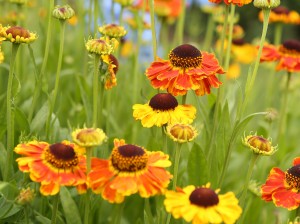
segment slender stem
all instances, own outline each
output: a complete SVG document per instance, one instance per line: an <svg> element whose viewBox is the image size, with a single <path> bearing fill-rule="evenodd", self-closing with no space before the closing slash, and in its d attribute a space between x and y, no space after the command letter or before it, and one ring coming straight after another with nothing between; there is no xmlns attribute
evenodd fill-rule
<svg viewBox="0 0 300 224"><path fill-rule="evenodd" d="M84 224L89 224L89 220L90 206L90 196L91 192L89 188L85 196L85 205L84 220ZM87 147L86 150L86 174L88 175L91 170L91 161L92 157L93 149L92 147Z"/></svg>
<svg viewBox="0 0 300 224"><path fill-rule="evenodd" d="M157 54L157 46L156 33L155 24L154 7L154 0L149 0L150 9L151 21L152 40L153 53L153 57L155 61L156 60Z"/></svg>
<svg viewBox="0 0 300 224"><path fill-rule="evenodd" d="M187 96L187 92L186 94L182 96L182 104L183 106L186 102Z"/></svg>
<svg viewBox="0 0 300 224"><path fill-rule="evenodd" d="M213 18L213 14L211 13L210 12L209 17L207 23L207 28L205 34L204 44L203 49L208 51L211 46L213 36L215 25L214 19Z"/></svg>
<svg viewBox="0 0 300 224"><path fill-rule="evenodd" d="M63 54L64 46L65 27L65 22L64 20L60 20L60 25L61 29L60 36L60 41L59 52L57 68L55 80L55 85L54 87L52 99L50 99L50 104L49 111L47 119L46 128L46 137L49 141L50 136L51 124L51 119L55 104L57 96L60 78L60 73L61 71Z"/></svg>
<svg viewBox="0 0 300 224"><path fill-rule="evenodd" d="M95 54L94 57L94 65L93 82L93 127L97 127L98 121L98 92L99 78L98 80L99 70L100 56L97 54Z"/></svg>
<svg viewBox="0 0 300 224"><path fill-rule="evenodd" d="M225 7L225 13L224 18L223 29L221 35L221 46L220 50L219 55L220 60L219 60L222 65L223 65L223 59L224 53L223 55L224 49L225 39L227 32L228 23L229 7L227 4Z"/></svg>
<svg viewBox="0 0 300 224"><path fill-rule="evenodd" d="M92 31L91 25L92 23L92 19L93 5L93 0L90 0L89 2L89 6L88 21L88 29L90 35Z"/></svg>
<svg viewBox="0 0 300 224"><path fill-rule="evenodd" d="M248 103L249 99L249 97L251 94L255 80L256 78L261 56L263 47L265 40L267 32L269 21L270 9L263 9L263 13L264 17L262 34L261 36L259 48L254 67L252 74L250 77L248 77L245 89L245 95L244 100L242 104L241 111L238 112L238 118L240 118L244 112Z"/></svg>
<svg viewBox="0 0 300 224"><path fill-rule="evenodd" d="M98 13L99 9L98 0L94 0L94 32L96 32L98 27Z"/></svg>
<svg viewBox="0 0 300 224"><path fill-rule="evenodd" d="M119 23L122 27L123 23L123 16L124 10L124 6L121 6L121 9L119 17Z"/></svg>
<svg viewBox="0 0 300 224"><path fill-rule="evenodd" d="M173 176L173 181L172 190L175 190L177 184L179 165L180 160L181 148L182 144L178 143L177 144L175 151L174 167Z"/></svg>
<svg viewBox="0 0 300 224"><path fill-rule="evenodd" d="M12 121L13 115L13 110L12 106L13 98L12 93L13 81L14 71L17 53L19 48L19 44L14 44L13 42L12 47L12 51L10 63L10 67L8 80L7 89L7 159L7 163L4 170L4 179L6 182L9 178L10 174L10 168L12 167L13 161L12 163L13 153L13 148L14 130L13 119Z"/></svg>
<svg viewBox="0 0 300 224"><path fill-rule="evenodd" d="M111 20L113 24L115 21L115 15L114 8L115 2L113 1L111 1Z"/></svg>
<svg viewBox="0 0 300 224"><path fill-rule="evenodd" d="M176 31L176 35L178 39L177 44L175 45L179 45L183 43L184 30L185 14L185 10L186 0L181 0L181 11L179 19L177 23Z"/></svg>
<svg viewBox="0 0 300 224"><path fill-rule="evenodd" d="M52 198L54 199L53 202L52 213L51 224L56 224L57 213L58 209L59 199L59 193L57 194Z"/></svg>
<svg viewBox="0 0 300 224"><path fill-rule="evenodd" d="M115 205L117 206L115 214L114 213L113 218L111 223L114 224L120 224L121 219L125 205L125 202L124 202L120 204Z"/></svg>
<svg viewBox="0 0 300 224"><path fill-rule="evenodd" d="M282 33L283 24L281 23L276 23L275 26L274 42L274 45L277 46L281 43Z"/></svg>
<svg viewBox="0 0 300 224"><path fill-rule="evenodd" d="M148 219L148 223L150 224L154 224L154 221L153 216L151 210L149 199L150 198L145 198L145 202L144 209L147 215Z"/></svg>
<svg viewBox="0 0 300 224"><path fill-rule="evenodd" d="M291 72L288 72L287 75L286 85L285 88L282 100L281 110L280 111L279 126L277 136L277 142L279 142L281 135L285 132L286 126L286 111L288 98L289 86L291 78Z"/></svg>
<svg viewBox="0 0 300 224"><path fill-rule="evenodd" d="M230 19L229 28L227 44L226 50L226 54L224 67L225 71L227 71L229 67L230 57L232 41L233 29L234 23L235 7L237 7L233 4L231 4L230 13Z"/></svg>

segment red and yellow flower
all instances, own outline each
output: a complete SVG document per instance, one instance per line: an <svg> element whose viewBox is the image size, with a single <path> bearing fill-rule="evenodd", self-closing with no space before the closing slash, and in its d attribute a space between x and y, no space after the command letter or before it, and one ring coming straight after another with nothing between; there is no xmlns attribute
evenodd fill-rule
<svg viewBox="0 0 300 224"><path fill-rule="evenodd" d="M150 101L146 104L137 104L133 105L133 117L137 120L141 120L142 126L149 128L153 126L157 126L160 127L166 124L183 123L188 124L192 123L196 116L196 108L191 105L178 105L176 98L172 95L168 93L160 93L152 97Z"/></svg>
<svg viewBox="0 0 300 224"><path fill-rule="evenodd" d="M286 40L279 46L278 47L270 44L265 45L263 49L262 54L260 61L262 62L269 61L278 61L278 63L276 67L276 70L285 70L289 72L299 72L300 70L300 42L297 40Z"/></svg>
<svg viewBox="0 0 300 224"><path fill-rule="evenodd" d="M262 199L266 201L272 201L278 207L283 207L289 210L293 210L299 207L300 203L300 192L299 194L300 186L300 157L296 157L293 162L293 167L289 168L285 173L280 169L276 167L271 170L269 175L265 184L261 186Z"/></svg>
<svg viewBox="0 0 300 224"><path fill-rule="evenodd" d="M232 4L240 6L242 6L246 4L248 4L252 2L252 0L209 0L209 2L215 3L219 3L218 4L223 2L228 5Z"/></svg>
<svg viewBox="0 0 300 224"><path fill-rule="evenodd" d="M1 27L0 32L0 37L1 39L4 38L4 40L9 41L13 43L19 44L23 43L27 43L28 44L36 40L37 39L37 35L34 33L32 33L26 29L22 27L16 26L11 26L13 27L8 26L6 27Z"/></svg>
<svg viewBox="0 0 300 224"><path fill-rule="evenodd" d="M102 55L101 58L103 62L107 65L107 69L104 76L104 85L105 89L110 89L117 85L117 80L116 75L118 71L119 67L119 64L117 59L114 55L110 54L108 55Z"/></svg>
<svg viewBox="0 0 300 224"><path fill-rule="evenodd" d="M224 72L214 55L206 52L201 52L194 46L187 44L183 44L172 50L169 55L169 60L164 60L159 58L151 64L149 68L146 71L146 75L151 82L151 85L156 89L166 90L174 96L186 94L189 89L194 90L197 95L201 96L211 92L211 87L218 88L221 84L215 74L223 74Z"/></svg>
<svg viewBox="0 0 300 224"><path fill-rule="evenodd" d="M107 160L95 158L92 159L92 169L88 176L88 184L94 193L103 195L102 197L112 203L122 203L125 197L137 193L143 198L147 198L154 195L163 193L168 185L172 176L165 168L171 165L167 155L160 151L150 152L139 146L128 144L126 144L124 140L114 139L114 146L110 158Z"/></svg>
<svg viewBox="0 0 300 224"><path fill-rule="evenodd" d="M241 216L242 210L238 204L238 201L233 192L229 192L222 195L218 194L219 190L214 190L210 188L210 184L200 187L196 187L191 185L184 188L177 188L176 191L168 191L165 193L166 199L165 197L164 203L166 210L172 214L175 219L182 218L187 222L191 222L194 224L223 223L234 223Z"/></svg>
<svg viewBox="0 0 300 224"><path fill-rule="evenodd" d="M16 160L21 171L24 172L29 173L32 181L41 183L40 190L41 194L46 195L54 195L58 193L60 189L60 186L77 186L86 184L85 165L85 158L78 153L79 147L74 144L67 141L64 141L60 143L50 144L46 142L30 141L30 142L17 145L14 150L17 154L23 155Z"/></svg>
<svg viewBox="0 0 300 224"><path fill-rule="evenodd" d="M300 24L300 16L298 12L291 10L293 11L291 11L287 8L283 6L279 6L271 10L269 19L269 23L276 23L295 24ZM259 14L259 20L262 21L263 21L263 15L262 10Z"/></svg>

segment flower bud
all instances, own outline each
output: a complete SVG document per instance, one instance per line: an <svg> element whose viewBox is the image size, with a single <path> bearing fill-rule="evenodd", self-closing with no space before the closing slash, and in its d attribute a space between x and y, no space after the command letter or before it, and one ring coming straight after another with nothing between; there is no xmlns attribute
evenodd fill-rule
<svg viewBox="0 0 300 224"><path fill-rule="evenodd" d="M253 4L254 4L255 7L263 9L271 9L276 7L280 5L280 0L254 0Z"/></svg>
<svg viewBox="0 0 300 224"><path fill-rule="evenodd" d="M65 6L56 5L54 9L52 14L53 16L54 17L58 19L63 20L69 19L75 15L75 13L73 9L68 5L63 5Z"/></svg>
<svg viewBox="0 0 300 224"><path fill-rule="evenodd" d="M29 203L33 201L35 194L34 195L34 190L32 190L32 189L28 187L29 188L24 189L24 188L20 190L20 192L16 199L16 202L21 205L24 205Z"/></svg>

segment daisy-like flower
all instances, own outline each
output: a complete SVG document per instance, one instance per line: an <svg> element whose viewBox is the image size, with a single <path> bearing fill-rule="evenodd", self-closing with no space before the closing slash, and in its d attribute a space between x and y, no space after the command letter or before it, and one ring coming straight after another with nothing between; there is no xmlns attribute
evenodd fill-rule
<svg viewBox="0 0 300 224"><path fill-rule="evenodd" d="M255 135L257 134L251 135L245 136L242 140L243 144L248 147L252 151L256 154L264 155L269 156L273 154L277 151L277 146L272 146L272 144L271 139L267 139L261 136Z"/></svg>
<svg viewBox="0 0 300 224"><path fill-rule="evenodd" d="M269 19L269 23L276 23L295 24L300 24L300 16L298 12L292 10L292 11L283 6L279 6L271 10ZM262 21L263 21L263 15L262 10L259 14L259 20Z"/></svg>
<svg viewBox="0 0 300 224"><path fill-rule="evenodd" d="M124 201L125 196L128 196L137 193L143 198L147 198L154 195L164 193L165 189L168 185L171 177L170 173L164 169L171 165L167 155L160 151L150 152L139 146L128 144L126 144L124 140L114 139L114 146L110 158L106 160L95 158L92 161L92 169L88 176L88 183L93 192L98 194L102 194L102 197L112 203L120 203Z"/></svg>
<svg viewBox="0 0 300 224"><path fill-rule="evenodd" d="M90 147L99 146L103 144L107 139L107 137L103 130L98 128L84 128L82 129L76 129L76 130L72 132L72 137L74 142L78 145L84 147Z"/></svg>
<svg viewBox="0 0 300 224"><path fill-rule="evenodd" d="M300 186L300 157L296 157L293 162L293 167L289 168L285 173L280 169L276 167L271 170L269 175L265 184L262 185L261 190L262 195L262 199L266 201L272 201L278 207L283 207L289 210L293 210L299 207L300 203L300 192L299 194Z"/></svg>
<svg viewBox="0 0 300 224"><path fill-rule="evenodd" d="M115 86L117 85L117 80L116 75L118 71L119 67L119 64L117 59L114 55L110 54L111 55L102 55L101 58L103 62L107 65L106 71L104 77L104 85L105 89L110 89Z"/></svg>
<svg viewBox="0 0 300 224"><path fill-rule="evenodd" d="M167 134L173 141L181 143L193 141L197 136L198 134L197 130L192 126L188 124L182 124L179 123L175 124L171 124L167 126L166 131Z"/></svg>
<svg viewBox="0 0 300 224"><path fill-rule="evenodd" d="M89 53L101 55L108 55L112 53L118 46L118 42L115 38L109 39L105 38L101 38L99 39L90 39L86 42L85 46Z"/></svg>
<svg viewBox="0 0 300 224"><path fill-rule="evenodd" d="M46 142L31 141L31 142L19 144L15 147L14 151L18 154L23 156L16 159L20 170L23 172L29 173L32 181L41 183L40 190L41 194L46 195L54 195L58 193L60 189L60 186L76 186L86 184L85 165L85 158L78 153L78 146L67 141L64 141L60 143L50 144Z"/></svg>
<svg viewBox="0 0 300 224"><path fill-rule="evenodd" d="M152 97L150 101L146 104L137 104L133 105L133 117L137 120L141 120L142 126L150 128L154 125L160 127L163 125L167 124L182 123L187 124L192 123L196 116L196 109L191 105L178 105L176 98L172 95L168 93L160 93Z"/></svg>
<svg viewBox="0 0 300 224"><path fill-rule="evenodd" d="M187 44L183 44L172 50L169 54L169 60L165 60L158 58L156 62L155 60L146 71L146 75L151 82L152 86L156 89L166 90L174 96L181 95L185 95L189 89L194 90L196 94L200 96L210 93L212 87L218 88L221 84L215 74L223 74L224 72L214 55L206 52L201 52L194 46Z"/></svg>
<svg viewBox="0 0 300 224"><path fill-rule="evenodd" d="M268 44L264 46L262 53L261 59L260 60L261 62L270 61L278 61L278 63L276 67L276 70L285 70L289 72L299 72L300 70L300 42L297 40L286 40L281 45L277 47L273 45Z"/></svg>
<svg viewBox="0 0 300 224"><path fill-rule="evenodd" d="M12 27L8 26L6 27L2 27L4 28L0 29L0 37L6 38L4 40L19 44L24 43L30 43L36 40L37 39L37 35L33 33L30 32L24 28L18 26L14 26Z"/></svg>
<svg viewBox="0 0 300 224"><path fill-rule="evenodd" d="M228 5L232 4L240 6L242 6L246 4L248 4L252 2L252 0L209 0L209 2L216 3L218 4L223 2L224 3Z"/></svg>
<svg viewBox="0 0 300 224"><path fill-rule="evenodd" d="M104 25L98 28L99 31L102 35L107 36L111 38L121 38L125 36L127 32L124 27L116 24L106 24L108 25Z"/></svg>
<svg viewBox="0 0 300 224"><path fill-rule="evenodd" d="M175 219L182 218L186 221L195 224L222 223L230 224L235 222L240 216L242 212L242 210L238 204L238 201L233 192L229 192L225 194L218 194L219 190L214 190L210 188L210 184L205 185L207 186L197 187L191 185L184 188L177 188L176 191L168 191L165 193L166 199L165 197L164 203L166 210L172 214Z"/></svg>

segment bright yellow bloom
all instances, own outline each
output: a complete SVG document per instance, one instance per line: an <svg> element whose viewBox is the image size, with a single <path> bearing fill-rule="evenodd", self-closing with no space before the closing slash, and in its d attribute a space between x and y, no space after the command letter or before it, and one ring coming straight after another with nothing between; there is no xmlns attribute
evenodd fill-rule
<svg viewBox="0 0 300 224"><path fill-rule="evenodd" d="M99 31L102 35L107 36L111 38L120 38L126 35L127 32L123 26L121 26L114 24L106 24L108 25L104 25L98 28Z"/></svg>
<svg viewBox="0 0 300 224"><path fill-rule="evenodd" d="M17 26L12 26L14 27L6 26L8 27L3 27L0 31L0 37L6 38L4 39L7 41L9 41L13 43L19 43L17 44L24 43L30 43L36 40L37 39L37 35L33 33L30 32L24 28Z"/></svg>
<svg viewBox="0 0 300 224"><path fill-rule="evenodd" d="M72 132L72 137L74 142L80 146L84 147L88 147L99 146L103 144L107 139L107 137L103 130L98 128L84 128L82 129L76 129L76 130Z"/></svg>

